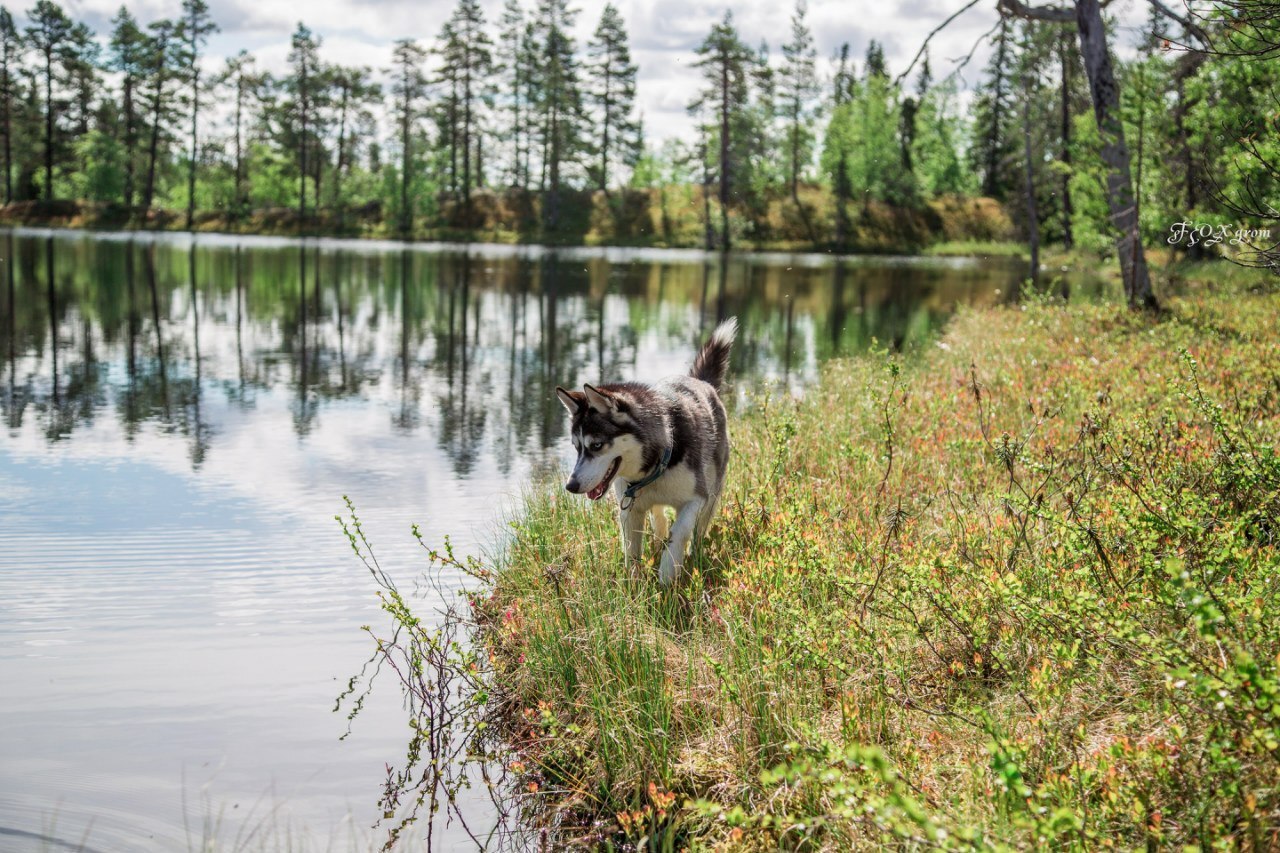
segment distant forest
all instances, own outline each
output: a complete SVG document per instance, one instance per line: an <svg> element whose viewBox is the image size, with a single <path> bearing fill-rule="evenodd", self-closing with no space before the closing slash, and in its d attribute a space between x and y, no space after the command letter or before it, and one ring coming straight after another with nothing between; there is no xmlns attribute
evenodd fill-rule
<svg viewBox="0 0 1280 853"><path fill-rule="evenodd" d="M1114 245L1117 227L1147 245L1165 240L1178 221L1263 228L1275 220L1280 181L1280 30L1275 4L1243 0L1174 8L1152 0L1142 32L1121 36L1098 0L1080 0L1055 9L999 0L986 69L966 69L968 59L931 63L927 40L910 68L890 69L877 42L856 58L846 43L823 76L802 0L779 47L745 44L728 12L691 56L704 82L686 97L697 135L647 146L636 107L636 76L625 21L610 4L585 45L570 37L578 14L566 0L508 1L497 20L486 21L477 0L461 0L429 44L405 38L390 45L384 72L326 61L322 39L300 22L292 37L287 74L269 75L243 50L214 74L202 72L208 37L219 29L204 0L185 0L177 18L140 22L123 6L101 38L50 0L40 0L19 19L0 8L0 115L5 203L74 201L95 206L127 224L195 228L211 218L230 224L271 210L300 226L412 236L427 228L508 229L537 237L585 227L583 215L612 219L615 230L716 247L766 244L783 236L817 247L857 246L859 223L883 208L923 210L940 199L990 198L1004 206L1018 239L1088 248ZM959 73L977 77L973 98L959 98Z"/></svg>

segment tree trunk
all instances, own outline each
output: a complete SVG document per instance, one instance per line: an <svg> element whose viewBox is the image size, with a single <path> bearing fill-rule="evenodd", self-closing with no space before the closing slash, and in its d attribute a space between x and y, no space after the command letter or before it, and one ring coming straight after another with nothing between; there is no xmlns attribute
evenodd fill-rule
<svg viewBox="0 0 1280 853"><path fill-rule="evenodd" d="M791 119L790 136L790 188L791 194L798 206L799 140L799 119L800 105L798 99L793 104Z"/></svg>
<svg viewBox="0 0 1280 853"><path fill-rule="evenodd" d="M144 210L149 211L152 207L154 196L156 166L158 155L161 116L163 115L163 87L164 81L163 72L158 72L154 97L152 121L149 148L148 171L144 197Z"/></svg>
<svg viewBox="0 0 1280 853"><path fill-rule="evenodd" d="M1142 180L1144 164L1145 140L1145 119L1147 90L1146 85L1145 71L1139 63L1138 68L1138 76L1141 81L1138 94L1138 107L1136 165L1134 178L1135 182L1135 206L1140 217L1143 186Z"/></svg>
<svg viewBox="0 0 1280 853"><path fill-rule="evenodd" d="M1024 77L1023 120L1024 168L1027 222L1030 257L1030 279L1033 286L1038 283L1039 259L1039 222L1037 213L1031 132L1030 100L1031 96L1030 82L1031 74L1027 73Z"/></svg>
<svg viewBox="0 0 1280 853"><path fill-rule="evenodd" d="M729 229L728 207L730 194L730 123L729 92L729 61L726 56L722 61L721 86L722 101L721 108L719 193L721 222L721 250L728 251L731 247L731 237Z"/></svg>
<svg viewBox="0 0 1280 853"><path fill-rule="evenodd" d="M989 197L995 197L1000 194L999 167L999 152L1000 142L1003 137L1002 128L1002 112L1004 85L1004 71L1007 42L1007 33L1006 24L1002 22L997 42L996 76L993 82L991 131L986 143L987 162L984 179L983 194Z"/></svg>
<svg viewBox="0 0 1280 853"><path fill-rule="evenodd" d="M134 107L133 103L135 82L130 75L126 75L122 84L123 104L125 123L124 133L125 153L125 171L123 201L131 216L134 201L135 179L134 149L136 145Z"/></svg>
<svg viewBox="0 0 1280 853"><path fill-rule="evenodd" d="M299 100L301 131L299 139L299 180L300 188L299 211L299 226L305 220L306 210L307 145L308 115L308 89L307 71L304 58L301 69L299 87Z"/></svg>
<svg viewBox="0 0 1280 853"><path fill-rule="evenodd" d="M198 150L199 81L199 70L195 63L195 55L193 51L192 86L192 113L190 155L188 175L188 199L186 217L186 229L191 232L194 222L196 177Z"/></svg>
<svg viewBox="0 0 1280 853"><path fill-rule="evenodd" d="M1131 180L1130 159L1119 111L1119 92L1106 42L1106 36L1098 0L1076 0L1076 17L1082 55L1088 76L1096 121L1103 143L1101 157L1108 170L1106 185L1112 223L1119 231L1116 244L1128 306L1135 309L1157 310L1159 306L1153 291L1140 237L1136 199Z"/></svg>
<svg viewBox="0 0 1280 853"><path fill-rule="evenodd" d="M470 57L468 56L464 67L463 96L463 172L462 189L463 193L462 204L462 223L464 227L471 227L471 182L472 178L471 119L472 98Z"/></svg>
<svg viewBox="0 0 1280 853"><path fill-rule="evenodd" d="M848 218L847 204L851 195L848 174L848 156L842 145L839 155L837 170L835 190L836 212L836 244L838 249L844 249L847 242L851 224Z"/></svg>
<svg viewBox="0 0 1280 853"><path fill-rule="evenodd" d="M609 136L612 105L612 46L610 44L605 60L604 98L602 107L603 119L601 155L600 189L608 194L608 160L610 140Z"/></svg>
<svg viewBox="0 0 1280 853"><path fill-rule="evenodd" d="M341 101L337 147L337 153L333 193L334 205L338 211L338 219L340 227L345 226L345 208L341 196L341 186L346 157L346 127L348 107L351 91L350 86L344 86Z"/></svg>
<svg viewBox="0 0 1280 853"><path fill-rule="evenodd" d="M244 80L242 75L238 81L234 125L235 164L234 187L234 215L238 217L242 214L245 206L243 188L244 181L243 166L242 129L242 119L244 92Z"/></svg>
<svg viewBox="0 0 1280 853"><path fill-rule="evenodd" d="M1072 163L1071 144L1072 137L1070 99L1070 82L1071 60L1068 41L1069 37L1068 31L1063 27L1062 36L1059 42L1059 54L1061 69L1061 161L1065 167L1062 176L1062 220L1064 249L1069 250L1074 246L1072 222L1073 209L1070 190L1070 172Z"/></svg>
<svg viewBox="0 0 1280 853"><path fill-rule="evenodd" d="M1189 54L1175 71L1177 101L1173 111L1176 134L1180 150L1179 155L1183 169L1183 188L1186 200L1185 210L1189 212L1194 210L1198 201L1195 183L1195 164L1190 142L1190 135L1187 129L1185 119L1191 106L1185 92L1185 81L1199 66L1200 62L1189 61L1195 54ZM1204 256L1203 243L1198 242L1187 248L1187 257L1194 260L1200 259Z"/></svg>
<svg viewBox="0 0 1280 853"><path fill-rule="evenodd" d="M714 246L714 234L711 222L710 199L710 174L708 156L709 156L707 134L705 126L702 130L702 143L700 147L700 152L703 169L703 176L702 189L705 250L710 251Z"/></svg>
<svg viewBox="0 0 1280 853"><path fill-rule="evenodd" d="M544 220L549 230L554 231L558 228L560 209L560 163L562 155L561 136L561 121L557 104L553 103L549 125L550 131L548 161L547 165L548 175L548 190L544 203L546 207Z"/></svg>
<svg viewBox="0 0 1280 853"><path fill-rule="evenodd" d="M448 117L449 127L450 153L450 192L456 201L458 194L459 183L458 152L458 90L456 78L452 78L451 83L451 93L449 103L449 113Z"/></svg>
<svg viewBox="0 0 1280 853"><path fill-rule="evenodd" d="M12 201L12 148L11 144L12 128L12 80L9 57L6 55L3 73L3 121L4 143L5 193L5 199L6 205Z"/></svg>
<svg viewBox="0 0 1280 853"><path fill-rule="evenodd" d="M411 122L410 105L406 84L405 102L402 117L402 158L401 181L401 235L406 235L411 231L412 219L408 200L409 176L411 162L410 135Z"/></svg>
<svg viewBox="0 0 1280 853"><path fill-rule="evenodd" d="M46 182L44 195L46 200L53 200L53 151L52 147L54 119L54 108L52 98L52 63L53 51L50 49L45 51L46 63L46 86L45 113L46 117L45 140L45 162Z"/></svg>

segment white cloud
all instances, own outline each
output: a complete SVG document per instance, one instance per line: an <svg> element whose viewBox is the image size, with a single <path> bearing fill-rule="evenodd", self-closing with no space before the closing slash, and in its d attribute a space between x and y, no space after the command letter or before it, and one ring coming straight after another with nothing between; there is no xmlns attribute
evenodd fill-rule
<svg viewBox="0 0 1280 853"><path fill-rule="evenodd" d="M211 67L243 48L252 51L267 70L283 72L291 34L300 19L323 39L322 56L329 61L382 67L388 64L392 41L409 36L430 45L453 10L453 0L311 0L303 7L289 0L212 0L212 12L222 31L209 42ZM729 8L745 42L753 47L765 40L776 63L781 60L781 46L789 37L794 4L772 0L614 0L627 23L635 60L639 63L638 99L650 141L691 134L692 124L684 109L700 84L693 51ZM824 73L829 79L840 44L849 43L851 56L860 68L871 38L883 43L891 72L897 73L909 64L927 33L963 5L963 0L899 0L889 3L843 0L811 0L808 15ZM963 56L975 52L962 78L970 84L976 81L990 53L985 45L974 46L996 21L995 0L966 12L933 39L930 52L935 78L947 74ZM119 0L78 0L67 4L69 12L104 34ZM180 0L141 0L127 5L142 22L180 14ZM605 0L584 0L577 4L576 37L583 46L598 22ZM504 0L483 0L482 7L491 26L496 26ZM1144 14L1132 1L1119 11L1122 24L1130 25Z"/></svg>

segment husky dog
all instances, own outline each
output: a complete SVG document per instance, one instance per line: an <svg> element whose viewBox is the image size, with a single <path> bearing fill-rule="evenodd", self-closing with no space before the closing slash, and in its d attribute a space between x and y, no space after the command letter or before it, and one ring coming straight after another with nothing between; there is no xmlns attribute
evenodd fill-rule
<svg viewBox="0 0 1280 853"><path fill-rule="evenodd" d="M659 540L667 540L660 567L659 580L666 586L678 577L691 537L701 538L716 513L725 478L730 449L725 409L718 394L729 364L729 354L738 326L732 317L719 325L698 353L688 376L669 377L654 384L630 382L584 387L584 391L570 391L558 386L555 392L572 417L571 436L579 457L565 488L572 493L585 493L590 500L599 500L613 483L619 501L621 530L627 560L639 561L646 515L652 515L652 529ZM675 523L669 529L664 507L676 509Z"/></svg>

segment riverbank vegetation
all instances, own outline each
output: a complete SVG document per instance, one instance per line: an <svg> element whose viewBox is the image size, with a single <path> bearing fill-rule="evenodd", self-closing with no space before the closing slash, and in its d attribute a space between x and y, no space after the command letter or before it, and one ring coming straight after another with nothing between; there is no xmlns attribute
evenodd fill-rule
<svg viewBox="0 0 1280 853"><path fill-rule="evenodd" d="M349 66L328 56L322 37L301 23L292 34L285 70L268 74L248 51L214 61L208 43L220 24L203 0L184 0L178 16L142 21L122 7L104 33L95 33L50 0L41 0L20 16L0 9L0 108L5 202L0 221L12 223L567 243L912 252L938 242L1008 240L1082 247L1116 252L1135 295L1145 274L1141 248L1167 240L1177 222L1247 234L1242 244L1219 246L1267 261L1276 198L1275 10L1250 0L1197 4L1183 16L1156 2L1133 45L1091 0L1080 0L1075 10L1043 10L1010 0L994 3L990 62L980 72L965 58L943 63L924 48L905 68L891 68L882 45L871 39L860 58L846 42L822 62L804 1L795 5L789 30L772 45L748 46L729 12L688 56L703 79L681 95L694 122L694 134L646 143L626 20L606 4L588 40L573 38L579 13L563 0L509 1L492 21L474 0L460 0L450 15L387 47L387 67ZM1207 247L1184 230L1177 238L1194 255Z"/></svg>
<svg viewBox="0 0 1280 853"><path fill-rule="evenodd" d="M1275 846L1280 830L1280 799L1274 781L1280 756L1280 550L1280 460L1274 443L1280 424L1280 348L1272 329L1280 299L1273 282L1233 267L1178 268L1178 291L1158 317L1027 294L1022 305L964 310L937 343L909 357L888 354L832 363L803 399L758 399L737 407L730 481L718 520L678 595L663 592L648 565L634 572L622 564L612 506L583 502L551 484L531 491L475 605L507 723L526 816L587 842L720 849L878 849L887 843L944 847Z"/></svg>

